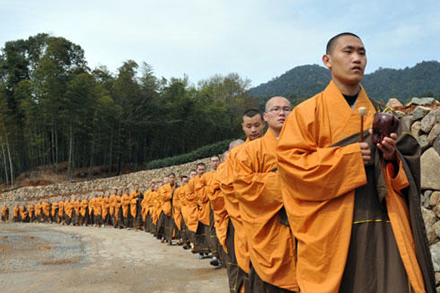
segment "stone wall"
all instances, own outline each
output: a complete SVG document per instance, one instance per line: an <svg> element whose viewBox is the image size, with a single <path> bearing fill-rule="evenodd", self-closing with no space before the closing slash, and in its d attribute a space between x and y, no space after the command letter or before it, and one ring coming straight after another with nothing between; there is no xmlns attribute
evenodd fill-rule
<svg viewBox="0 0 440 293"><path fill-rule="evenodd" d="M5 204L11 208L17 204L29 205L29 202L41 199L48 199L59 200L63 198L74 196L86 196L97 192L114 188L131 187L133 184L138 183L142 192L148 189L150 181L155 180L161 180L171 172L175 173L177 177L184 175L188 175L191 169L194 169L197 163L204 162L209 170L209 158L205 158L197 161L180 165L151 170L137 172L109 178L93 180L84 182L72 183L55 184L43 186L29 187L25 187L0 194L0 207Z"/></svg>
<svg viewBox="0 0 440 293"><path fill-rule="evenodd" d="M427 230L427 234L434 266L436 273L437 286L440 285L440 109L437 107L428 107L424 106L417 106L409 117L411 124L411 132L413 136L417 138L422 149L421 164L421 181L422 195L421 193L422 212Z"/></svg>

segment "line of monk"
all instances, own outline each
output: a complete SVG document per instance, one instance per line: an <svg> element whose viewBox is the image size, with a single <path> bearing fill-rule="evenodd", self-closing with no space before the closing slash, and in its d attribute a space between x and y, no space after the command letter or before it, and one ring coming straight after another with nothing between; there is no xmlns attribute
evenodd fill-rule
<svg viewBox="0 0 440 293"><path fill-rule="evenodd" d="M368 97L361 83L366 65L366 50L361 39L353 33L341 33L329 40L322 60L330 72L332 80L324 91L293 108L286 98L277 96L268 100L263 114L252 108L243 114L242 128L248 139L232 141L222 157L214 156L210 159L211 171L207 173L205 164L201 163L177 184L175 174L171 174L159 182L152 182L149 190L142 196L137 187L130 195L127 189L79 203L79 199L58 203L58 208L42 202L28 208L16 206L13 211L14 220L28 219L78 224L113 225L117 227L131 227L151 232L164 243L172 244L173 239L202 258L210 254L212 265L217 266L223 263L227 269L230 292L273 293L299 292L304 293L343 293L350 292L373 293L436 293L434 271L420 207L420 146L405 125L375 142L371 141L374 116L384 108ZM8 219L8 207L2 207L2 220ZM361 120L359 108L365 113Z"/></svg>

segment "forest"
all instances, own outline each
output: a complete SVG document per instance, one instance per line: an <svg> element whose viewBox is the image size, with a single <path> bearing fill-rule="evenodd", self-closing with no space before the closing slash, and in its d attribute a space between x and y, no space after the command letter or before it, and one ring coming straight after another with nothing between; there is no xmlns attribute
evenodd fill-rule
<svg viewBox="0 0 440 293"><path fill-rule="evenodd" d="M82 47L66 39L45 34L39 34L25 39L6 42L0 53L0 183L12 184L18 174L41 165L52 165L56 168L62 161L68 165L67 178L71 176L74 169L105 165L109 173L120 174L122 166L130 166L131 171L143 169L149 161L185 153L215 142L241 137L241 114L248 108L258 106L259 102L250 94L250 81L242 78L238 74L232 73L225 76L217 75L192 85L187 76L166 79L155 75L152 66L144 62L139 64L132 60L126 60L114 74L104 66L92 69L88 67Z"/></svg>

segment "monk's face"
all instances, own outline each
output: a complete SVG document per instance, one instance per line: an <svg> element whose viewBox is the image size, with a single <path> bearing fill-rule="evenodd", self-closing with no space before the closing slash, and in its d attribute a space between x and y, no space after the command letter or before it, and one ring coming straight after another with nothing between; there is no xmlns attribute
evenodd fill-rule
<svg viewBox="0 0 440 293"><path fill-rule="evenodd" d="M193 171L191 171L189 177L191 179L195 177L196 175L197 177L197 172Z"/></svg>
<svg viewBox="0 0 440 293"><path fill-rule="evenodd" d="M189 179L187 178L183 178L181 181L182 186L185 186L188 182Z"/></svg>
<svg viewBox="0 0 440 293"><path fill-rule="evenodd" d="M171 175L167 178L169 178L169 182L172 186L175 182L175 176L173 175Z"/></svg>
<svg viewBox="0 0 440 293"><path fill-rule="evenodd" d="M329 54L324 55L323 58L324 65L330 70L333 80L338 83L352 86L360 83L362 79L367 62L366 55L366 51L361 40L353 36L342 36L337 39L333 49Z"/></svg>
<svg viewBox="0 0 440 293"><path fill-rule="evenodd" d="M196 170L198 175L201 176L204 174L206 170L205 166L201 165L199 165Z"/></svg>
<svg viewBox="0 0 440 293"><path fill-rule="evenodd" d="M251 117L244 116L243 119L242 127L247 137L251 141L255 139L259 138L263 135L264 127L264 123L262 119L261 115L258 114Z"/></svg>
<svg viewBox="0 0 440 293"><path fill-rule="evenodd" d="M286 98L282 97L275 97L270 99L267 105L266 112L262 115L264 115L264 119L268 124L270 129L271 129L278 135L282 128L287 117L291 111L291 107L290 103Z"/></svg>
<svg viewBox="0 0 440 293"><path fill-rule="evenodd" d="M216 156L212 157L211 157L210 161L211 167L213 170L217 170L218 166L220 162L218 157Z"/></svg>

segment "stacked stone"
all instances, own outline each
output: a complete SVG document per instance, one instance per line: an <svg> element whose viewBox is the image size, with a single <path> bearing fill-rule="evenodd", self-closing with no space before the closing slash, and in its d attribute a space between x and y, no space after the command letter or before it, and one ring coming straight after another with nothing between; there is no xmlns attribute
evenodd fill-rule
<svg viewBox="0 0 440 293"><path fill-rule="evenodd" d="M190 170L195 169L196 163L203 162L208 165L210 158L205 158L194 162L152 170L143 171L107 178L74 183L62 183L43 186L31 186L18 189L0 194L0 207L4 204L10 207L17 205L27 205L29 201L37 201L40 199L60 200L67 197L78 196L82 197L90 195L94 195L98 192L114 188L130 187L135 183L139 184L141 191L146 191L149 187L151 180L161 180L171 172L175 173L176 176L189 175Z"/></svg>
<svg viewBox="0 0 440 293"><path fill-rule="evenodd" d="M400 107L399 111L403 112L407 115L400 120L404 123L409 123L411 133L418 141L421 147L422 152L421 159L421 186L422 192L421 196L422 212L425 223L426 229L434 266L436 273L437 292L440 292L440 194L440 115L439 102L431 98L413 98L411 102L405 106L403 110Z"/></svg>

